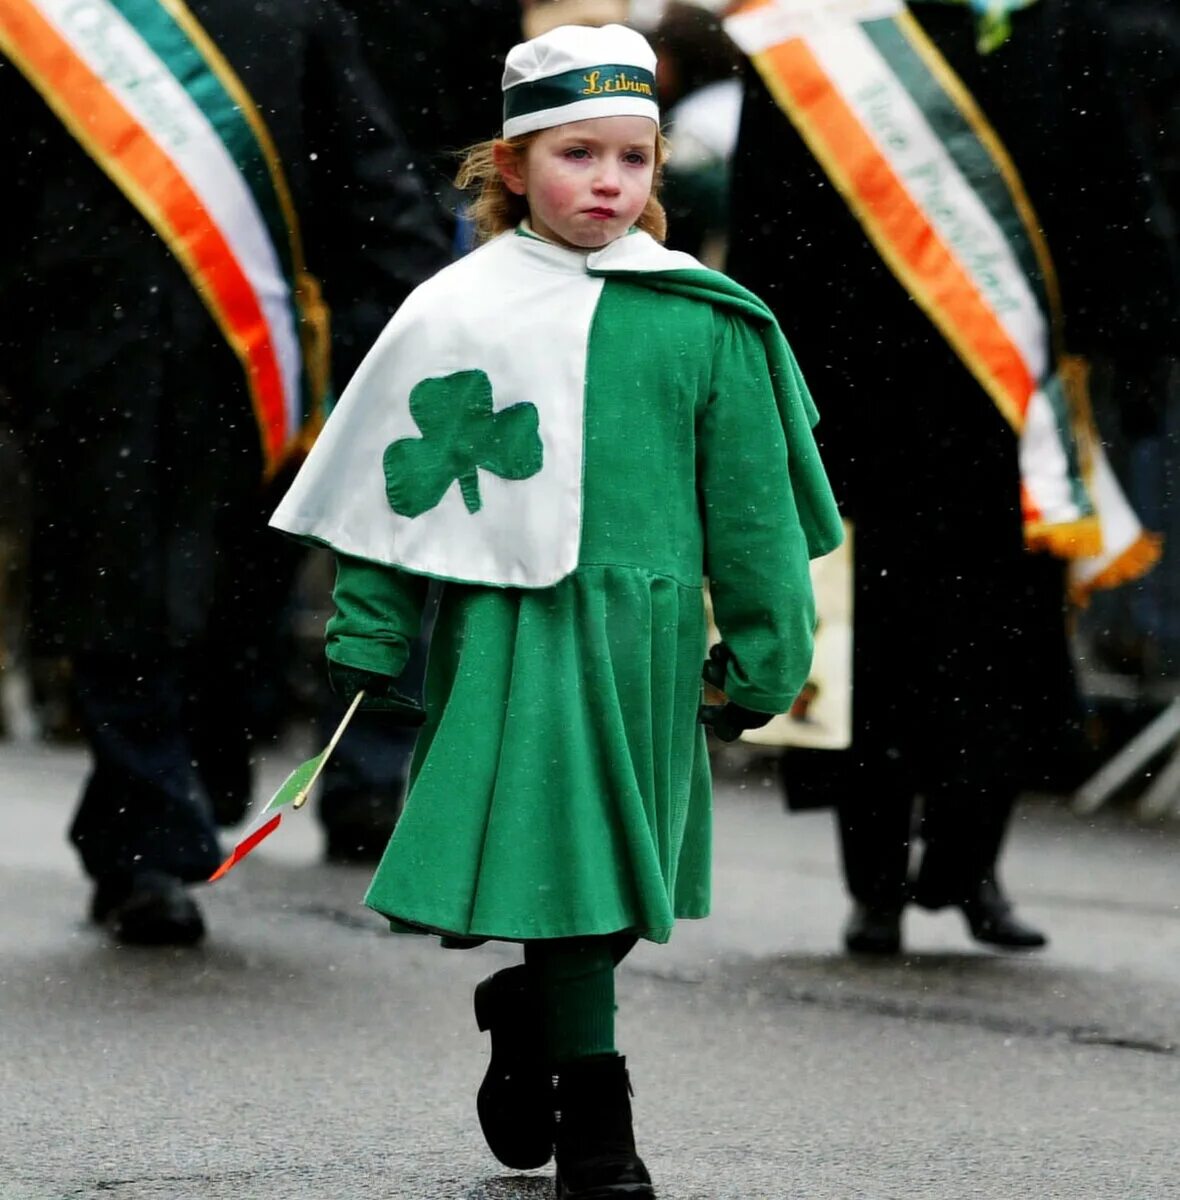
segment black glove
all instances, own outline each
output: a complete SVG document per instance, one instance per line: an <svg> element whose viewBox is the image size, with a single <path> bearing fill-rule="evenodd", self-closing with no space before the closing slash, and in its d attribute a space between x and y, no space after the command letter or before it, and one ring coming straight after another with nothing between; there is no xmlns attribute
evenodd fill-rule
<svg viewBox="0 0 1180 1200"><path fill-rule="evenodd" d="M757 712L734 702L728 702L721 704L706 704L699 707L698 720L710 729L716 737L725 742L732 742L738 739L745 729L764 727L776 714ZM712 647L702 670L704 680L718 690L724 691L728 663L733 656L723 642Z"/></svg>
<svg viewBox="0 0 1180 1200"><path fill-rule="evenodd" d="M425 720L426 712L416 700L401 693L396 687L393 679L386 675L346 665L328 658L329 681L333 692L343 700L350 703L359 691L364 691L365 695L360 705L360 709L389 713L398 724L409 726L420 726Z"/></svg>

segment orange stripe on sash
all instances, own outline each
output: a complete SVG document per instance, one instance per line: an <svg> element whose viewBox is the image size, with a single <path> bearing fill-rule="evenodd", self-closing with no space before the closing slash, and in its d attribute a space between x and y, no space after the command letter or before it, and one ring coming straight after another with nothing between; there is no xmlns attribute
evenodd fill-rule
<svg viewBox="0 0 1180 1200"><path fill-rule="evenodd" d="M1026 482L1021 482L1021 502L1023 522L1026 526L1043 522L1043 515L1038 507Z"/></svg>
<svg viewBox="0 0 1180 1200"><path fill-rule="evenodd" d="M0 0L0 28L6 52L17 62L70 131L131 199L185 266L209 310L243 364L269 463L277 458L289 436L282 378L269 330L253 288L236 257L197 194L164 151L56 30L28 0Z"/></svg>
<svg viewBox="0 0 1180 1200"><path fill-rule="evenodd" d="M773 95L795 121L797 128L856 214L877 249L955 349L1016 430L1021 428L1035 383L1016 346L967 273L919 207L806 43L797 37L751 57Z"/></svg>

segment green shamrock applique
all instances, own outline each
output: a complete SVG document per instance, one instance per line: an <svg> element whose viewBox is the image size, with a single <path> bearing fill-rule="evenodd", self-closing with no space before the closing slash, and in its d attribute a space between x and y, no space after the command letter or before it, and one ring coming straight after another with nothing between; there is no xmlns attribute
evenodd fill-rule
<svg viewBox="0 0 1180 1200"><path fill-rule="evenodd" d="M541 470L543 451L538 429L540 417L534 404L523 402L494 413L492 383L484 371L475 369L420 381L409 394L410 412L423 437L398 439L386 448L383 461L388 503L398 515L414 518L438 505L451 484L458 481L465 505L472 515L482 507L478 478L479 467L507 480L524 480Z"/></svg>

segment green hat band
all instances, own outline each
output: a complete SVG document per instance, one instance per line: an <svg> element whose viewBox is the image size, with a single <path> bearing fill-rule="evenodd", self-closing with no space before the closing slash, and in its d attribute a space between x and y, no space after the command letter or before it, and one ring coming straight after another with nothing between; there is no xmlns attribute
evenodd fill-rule
<svg viewBox="0 0 1180 1200"><path fill-rule="evenodd" d="M631 65L606 64L583 69L572 70L531 82L521 83L504 92L504 124L534 113L556 109L585 100L629 97L649 100L653 105L657 104L655 77L651 72Z"/></svg>

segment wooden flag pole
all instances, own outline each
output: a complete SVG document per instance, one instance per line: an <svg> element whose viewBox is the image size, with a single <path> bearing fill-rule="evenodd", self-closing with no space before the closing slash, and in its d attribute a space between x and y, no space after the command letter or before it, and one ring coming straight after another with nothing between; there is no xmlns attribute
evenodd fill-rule
<svg viewBox="0 0 1180 1200"><path fill-rule="evenodd" d="M336 729L320 757L320 761L315 771L302 789L292 802L292 807L297 810L305 804L310 793L335 748L363 699L366 692L362 690L357 693Z"/></svg>

